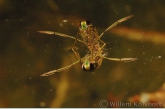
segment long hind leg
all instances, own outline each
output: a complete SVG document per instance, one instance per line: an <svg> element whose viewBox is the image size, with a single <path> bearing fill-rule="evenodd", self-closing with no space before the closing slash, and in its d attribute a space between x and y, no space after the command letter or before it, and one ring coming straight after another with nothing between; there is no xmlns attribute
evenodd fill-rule
<svg viewBox="0 0 165 109"><path fill-rule="evenodd" d="M60 68L55 70L50 71L39 76L49 76L54 74L54 73L63 71L68 69L79 62L81 61L79 60L65 67Z"/></svg>
<svg viewBox="0 0 165 109"><path fill-rule="evenodd" d="M102 58L110 60L115 61L128 62L135 61L139 59L137 58L111 58L105 57L103 56Z"/></svg>
<svg viewBox="0 0 165 109"><path fill-rule="evenodd" d="M125 17L115 22L111 25L103 32L100 34L99 38L101 38L104 34L105 32L111 29L120 23L125 21L131 18L132 17L134 16L132 15Z"/></svg>

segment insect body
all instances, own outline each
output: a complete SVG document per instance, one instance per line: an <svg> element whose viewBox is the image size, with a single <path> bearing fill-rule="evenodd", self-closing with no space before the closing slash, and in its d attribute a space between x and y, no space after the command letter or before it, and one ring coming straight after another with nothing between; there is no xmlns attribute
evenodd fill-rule
<svg viewBox="0 0 165 109"><path fill-rule="evenodd" d="M125 17L112 24L112 25L107 28L104 32L99 35L96 29L92 24L91 22L87 20L85 21L81 21L79 24L79 30L77 36L75 37L60 33L56 32L48 31L37 31L40 33L48 34L52 34L64 37L67 37L75 40L74 44L73 45L72 50L75 54L78 59L79 60L75 62L68 66L55 70L53 70L49 72L43 74L40 76L48 76L54 74L56 72L60 72L67 69L80 62L81 62L82 66L82 69L85 71L93 71L100 67L101 64L103 59L106 59L115 61L119 61L128 62L137 60L137 58L120 58L122 59L116 58L111 58L105 57L105 52L104 54L103 50L106 44L101 39L105 32L111 29L117 25L118 24L122 22L127 20L133 16L134 15L130 15L130 16ZM80 56L76 46L77 41L78 41L85 44L89 50L89 53L87 54L82 58ZM79 39L78 36L80 35L82 39Z"/></svg>

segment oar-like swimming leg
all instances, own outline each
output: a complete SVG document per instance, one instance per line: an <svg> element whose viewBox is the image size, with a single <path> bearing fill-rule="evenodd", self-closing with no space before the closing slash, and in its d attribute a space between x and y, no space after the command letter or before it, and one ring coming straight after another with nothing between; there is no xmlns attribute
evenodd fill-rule
<svg viewBox="0 0 165 109"><path fill-rule="evenodd" d="M54 73L63 71L70 68L71 67L81 61L79 60L65 67L58 69L50 71L39 76L49 76L54 74Z"/></svg>
<svg viewBox="0 0 165 109"><path fill-rule="evenodd" d="M100 34L99 38L101 38L104 34L105 32L111 29L120 23L125 21L131 18L132 17L134 16L132 15L125 17L115 22L111 25L103 32Z"/></svg>
<svg viewBox="0 0 165 109"><path fill-rule="evenodd" d="M103 56L102 58L110 60L115 61L127 62L136 61L138 59L136 58L111 58L105 57Z"/></svg>
<svg viewBox="0 0 165 109"><path fill-rule="evenodd" d="M49 31L44 31L40 30L42 31L36 31L43 34L57 35L63 37L64 37L70 38L75 40L77 39L75 37L61 33L57 32ZM78 41L83 43L85 42L79 39L76 40Z"/></svg>
<svg viewBox="0 0 165 109"><path fill-rule="evenodd" d="M85 44L85 45L87 44L83 41L77 38L78 37L78 33L76 37L76 38L72 36L61 33L57 32L49 31L37 31L40 33L44 34L57 35L63 37L65 37L70 38L75 40L74 44L73 45L72 50L78 59L80 59L80 56L76 46L77 41L78 41Z"/></svg>

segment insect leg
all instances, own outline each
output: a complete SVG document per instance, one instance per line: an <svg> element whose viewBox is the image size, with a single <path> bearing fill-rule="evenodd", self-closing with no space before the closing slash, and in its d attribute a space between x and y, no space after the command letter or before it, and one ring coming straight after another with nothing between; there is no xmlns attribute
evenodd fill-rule
<svg viewBox="0 0 165 109"><path fill-rule="evenodd" d="M102 58L110 60L115 61L127 62L136 61L138 59L136 58L111 58L105 57L103 56Z"/></svg>
<svg viewBox="0 0 165 109"><path fill-rule="evenodd" d="M63 71L71 67L81 61L79 60L65 67L55 70L50 71L39 76L49 76L54 74L54 73Z"/></svg>
<svg viewBox="0 0 165 109"><path fill-rule="evenodd" d="M64 37L70 38L75 40L74 44L72 48L72 50L75 54L78 59L80 59L80 56L76 47L76 42L78 41L85 44L87 46L85 42L77 38L78 34L77 34L76 38L72 36L61 33L50 31L37 31L37 32L45 34L49 34L52 35L50 34L54 35L52 34Z"/></svg>
<svg viewBox="0 0 165 109"><path fill-rule="evenodd" d="M103 45L100 47L98 53L97 51L97 56L96 54L94 58L98 56L102 51L103 49L106 45L106 43L100 39L99 38L100 41Z"/></svg>
<svg viewBox="0 0 165 109"><path fill-rule="evenodd" d="M125 17L115 22L111 25L103 32L102 31L101 35L98 37L101 38L105 32L111 29L120 23L125 21L131 18L132 17L134 16L132 15Z"/></svg>
<svg viewBox="0 0 165 109"><path fill-rule="evenodd" d="M54 35L52 34L57 35L63 37L65 37L70 38L75 40L77 39L75 37L61 33L50 31L36 31L43 34L47 34ZM85 42L79 39L76 40L78 41L83 43Z"/></svg>
<svg viewBox="0 0 165 109"><path fill-rule="evenodd" d="M73 45L72 50L75 54L78 59L80 60L80 55L76 46L78 34L80 33L77 33L74 44Z"/></svg>

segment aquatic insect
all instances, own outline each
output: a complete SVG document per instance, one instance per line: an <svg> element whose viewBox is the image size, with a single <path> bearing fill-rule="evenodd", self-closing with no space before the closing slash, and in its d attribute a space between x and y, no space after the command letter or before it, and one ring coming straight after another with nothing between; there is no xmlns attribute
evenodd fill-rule
<svg viewBox="0 0 165 109"><path fill-rule="evenodd" d="M101 40L101 38L104 34L107 31L111 29L116 26L116 25L129 19L134 16L132 15L125 17L117 21L111 25L103 32L99 35L96 29L90 21L87 21L89 20L79 22L79 29L78 33L75 37L68 35L56 32L50 31L38 31L39 33L48 34L56 35L58 36L70 38L75 40L74 44L73 45L72 50L78 59L77 61L65 67L58 69L50 71L41 75L42 76L48 76L54 74L54 73L63 71L67 69L80 62L81 62L82 66L82 69L85 71L93 71L99 68L104 58L105 59L106 59L114 61L119 61L128 62L137 60L137 58L111 58L105 57L105 53L103 52L104 46L105 48L106 43ZM78 41L84 44L89 49L89 53L87 54L82 58L80 56L76 46L77 42ZM81 39L78 38L79 34L81 37Z"/></svg>

